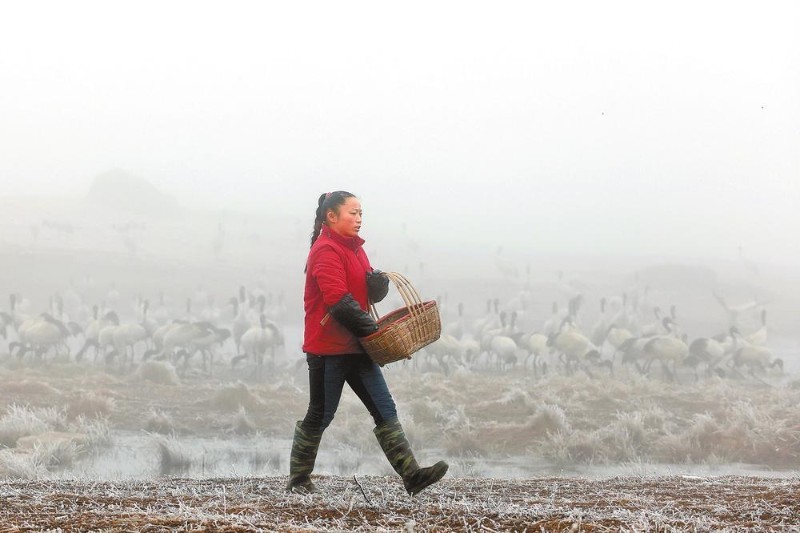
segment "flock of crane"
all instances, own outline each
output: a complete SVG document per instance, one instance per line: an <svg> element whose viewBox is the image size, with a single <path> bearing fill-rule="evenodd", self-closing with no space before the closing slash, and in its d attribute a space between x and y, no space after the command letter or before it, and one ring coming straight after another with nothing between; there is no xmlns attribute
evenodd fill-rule
<svg viewBox="0 0 800 533"><path fill-rule="evenodd" d="M485 314L477 318L465 319L462 304L458 305L456 316L443 320L442 337L425 349L424 359L432 366L448 372L459 366L500 371L530 371L540 375L549 372L560 372L568 375L580 371L592 376L600 372L612 373L620 366L644 375L656 375L670 381L679 381L680 369L687 369L698 380L700 375L759 379L771 369L783 370L783 360L775 356L768 346L767 312L762 303L753 301L739 307L729 306L719 294L713 294L728 315L729 323L725 330L712 336L690 339L680 326L674 304L666 316L658 306L644 306L639 298L629 298L624 294L610 299L600 298L600 315L589 327L583 324L584 295L576 294L569 299L565 308L559 309L559 303L553 301L551 315L539 323L527 312L525 294L515 299L516 304L502 309L497 298L487 301ZM740 331L739 316L747 312L759 314L761 326L751 331Z"/></svg>
<svg viewBox="0 0 800 533"><path fill-rule="evenodd" d="M642 297L623 295L599 301L600 313L591 325L585 325L585 296L574 293L563 306L553 301L550 315L543 319L528 311L531 295L524 291L502 308L497 298L487 300L485 311L467 318L461 303L455 313L442 309L443 326L441 338L413 358L418 368L449 372L460 366L472 371L554 373L612 374L620 368L677 382L683 368L695 375L760 378L769 370L784 364L768 347L767 313L762 301L734 308L715 294L730 320L725 330L716 335L691 339L682 330L674 306L663 316L660 308L644 304ZM209 375L216 364L226 364L234 368L253 363L255 368L276 367L276 354L285 344L285 307L281 299L259 288L249 291L244 286L220 308L206 294L194 300L199 312L193 312L193 299L188 298L182 313L165 304L162 293L153 309L148 299L138 297L127 321L120 321L119 296L112 287L102 306L94 305L91 309L74 293L53 295L46 311L33 313L30 302L11 293L8 311L0 311L0 334L6 340L9 357L43 360L58 356L76 361L133 366L147 360L165 360L184 370L194 363ZM744 313L759 313L762 327L740 332L739 318Z"/></svg>
<svg viewBox="0 0 800 533"><path fill-rule="evenodd" d="M10 307L8 311L0 311L0 334L7 342L9 356L22 359L28 356L34 360L46 360L57 356L83 361L91 354L93 363L135 366L138 353L139 361L167 360L184 370L200 354L203 370L211 374L215 356L226 342L232 342L234 354L229 362L233 367L247 360L261 368L265 362L274 364L276 350L284 344L284 335L275 318L282 313L282 298L256 290L249 292L241 286L238 295L231 297L227 304L230 314L226 317L226 310L218 308L211 302L204 302L202 312L196 315L192 311L192 298L187 298L185 312L175 317L160 294L157 308L152 310L148 299L137 298L135 316L130 321L121 321L118 310L107 305L94 305L90 312L75 294L71 293L73 304L70 311L80 316L73 317L65 310L64 297L58 294L50 298L49 310L34 314L20 309L20 299L15 293L9 296ZM79 347L73 354L71 349L77 342Z"/></svg>

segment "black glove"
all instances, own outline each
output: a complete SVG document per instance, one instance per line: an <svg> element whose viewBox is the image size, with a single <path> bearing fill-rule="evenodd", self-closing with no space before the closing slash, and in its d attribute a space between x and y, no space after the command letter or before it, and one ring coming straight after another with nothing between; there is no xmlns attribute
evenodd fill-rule
<svg viewBox="0 0 800 533"><path fill-rule="evenodd" d="M361 309L360 305L353 297L351 293L347 293L335 304L329 308L330 315L337 320L340 324L357 337L362 337L370 335L378 330L377 322L368 313Z"/></svg>
<svg viewBox="0 0 800 533"><path fill-rule="evenodd" d="M369 297L372 302L375 303L382 301L386 296L388 292L389 282L388 276L380 270L375 269L372 271L366 273L366 279Z"/></svg>

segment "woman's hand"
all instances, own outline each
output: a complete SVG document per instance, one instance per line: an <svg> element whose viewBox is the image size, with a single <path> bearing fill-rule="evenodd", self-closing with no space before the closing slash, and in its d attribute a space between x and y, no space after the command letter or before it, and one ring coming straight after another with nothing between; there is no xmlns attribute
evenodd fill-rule
<svg viewBox="0 0 800 533"><path fill-rule="evenodd" d="M366 279L369 299L374 303L382 301L386 296L388 292L389 282L388 276L380 270L375 269L366 273Z"/></svg>

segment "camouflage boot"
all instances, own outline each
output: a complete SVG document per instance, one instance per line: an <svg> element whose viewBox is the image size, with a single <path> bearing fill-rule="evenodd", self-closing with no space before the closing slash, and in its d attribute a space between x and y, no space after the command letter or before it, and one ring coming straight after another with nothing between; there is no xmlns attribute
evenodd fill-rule
<svg viewBox="0 0 800 533"><path fill-rule="evenodd" d="M420 468L414 457L409 443L397 418L384 422L375 428L374 432L387 458L394 469L402 478L406 491L413 496L432 484L440 480L448 470L447 462L440 461L430 467Z"/></svg>
<svg viewBox="0 0 800 533"><path fill-rule="evenodd" d="M322 434L322 432L312 432L302 427L302 422L298 421L296 424L290 458L290 470L289 481L286 488L287 492L306 494L315 492L316 488L310 478L310 475L313 470Z"/></svg>

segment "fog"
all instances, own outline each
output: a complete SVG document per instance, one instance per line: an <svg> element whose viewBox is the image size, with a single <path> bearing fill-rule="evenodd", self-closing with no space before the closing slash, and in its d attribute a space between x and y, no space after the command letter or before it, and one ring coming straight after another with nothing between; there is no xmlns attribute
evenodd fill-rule
<svg viewBox="0 0 800 533"><path fill-rule="evenodd" d="M214 379L195 361L180 373L181 386L202 388L244 381L264 397L305 387L301 356L303 268L318 195L346 189L360 197L365 214L362 235L374 267L405 273L426 299L438 299L445 328L459 324L458 303L467 321L498 320L497 308L518 313L517 334L538 332L579 293L582 298L580 326L585 332L604 319L600 299L631 307L637 336L658 308L665 316L672 305L687 343L737 325L746 336L761 331L761 311L768 311L770 361L783 360L783 371L720 365L725 376L694 377L691 367L658 371L644 378L631 365L610 377L587 366L578 379L606 379L631 395L604 414L636 407L641 386L654 394L675 385L677 395L709 389L709 405L765 389L761 417L799 428L796 413L777 412L779 390L795 395L800 348L800 241L795 236L800 223L800 70L800 5L789 2L627 2L489 5L472 3L238 3L223 6L192 3L27 2L5 7L0 36L0 311L8 311L5 294L17 295L17 311L30 316L52 310L60 297L63 319L87 328L94 305L117 312L123 322L140 322L145 298L157 322L204 319L230 329L236 311L227 302L244 286L251 313L260 294L286 339L276 356L271 380L230 363L238 350L230 340L220 344ZM507 413L469 413L487 402L507 402L505 374L525 381L523 404L538 416L550 390L565 411L564 440L581 424L582 408L570 409L567 398L579 388L564 380L574 375L553 356L548 373L531 365L521 346L513 367L498 370L487 352L468 365L459 354L436 359L436 347L419 353L419 366L385 367L401 404L410 411L418 395L402 385L431 375L442 382L439 401L474 377L486 375L487 398L453 399L445 418L415 413L418 432L444 448L437 435L466 428L487 426L489 434L456 434L466 442L491 440ZM707 446L701 456L667 450L663 434L651 436L661 446L614 460L744 462L782 467L786 457L747 456ZM19 336L8 322L9 337L0 342L0 380L47 373L34 358L11 356ZM301 393L280 416L255 410L272 437L287 436L306 399ZM82 360L86 368L128 379L151 341L134 347L137 363L131 367ZM68 340L67 366L84 343L83 333ZM197 432L224 424L197 417ZM394 294L379 309L382 313L403 304ZM331 439L345 443L352 426L344 425ZM474 470L462 465L461 474L496 474L498 470ZM602 356L610 360L618 352L602 343ZM567 442L546 441L551 450L565 449ZM487 457L504 456L488 444ZM477 329L463 338L480 339Z"/></svg>
<svg viewBox="0 0 800 533"><path fill-rule="evenodd" d="M146 179L187 206L274 212L310 220L318 194L333 189L348 189L361 197L367 215L365 229L401 219L413 233L435 243L533 249L539 251L736 258L739 245L756 260L798 265L800 246L790 235L798 225L800 113L799 37L800 7L788 2L678 2L655 6L635 2L539 4L410 3L400 7L360 3L337 5L240 3L225 7L184 2L123 4L35 2L7 7L0 39L1 178L5 195L84 195L96 175L116 167Z"/></svg>

